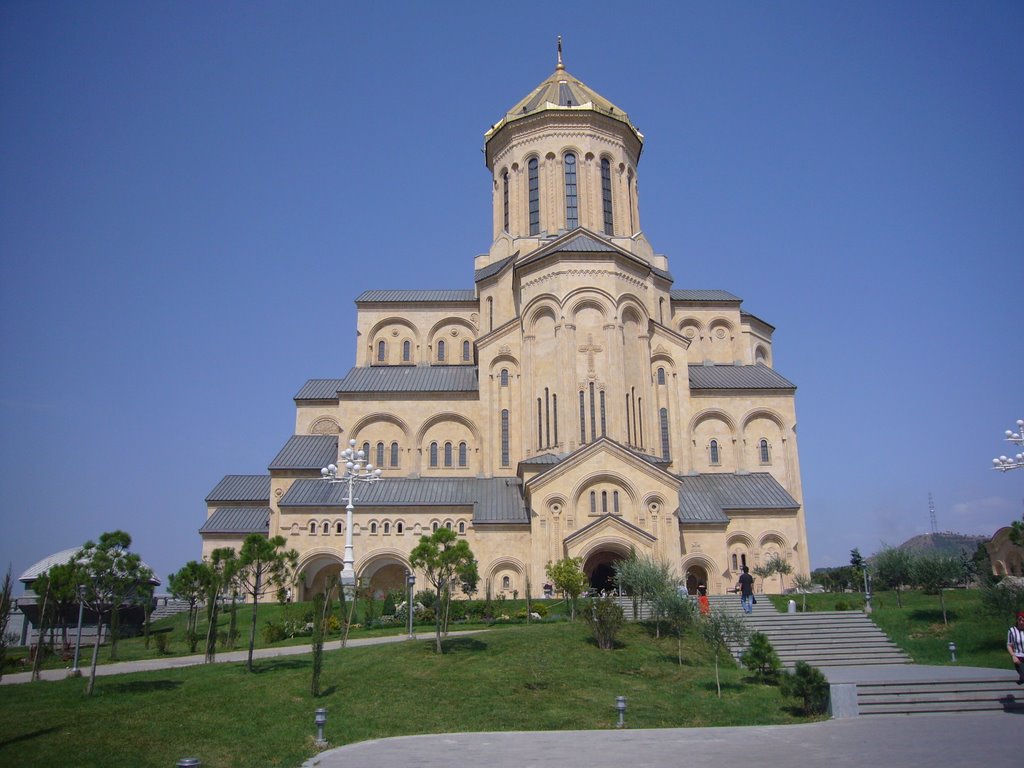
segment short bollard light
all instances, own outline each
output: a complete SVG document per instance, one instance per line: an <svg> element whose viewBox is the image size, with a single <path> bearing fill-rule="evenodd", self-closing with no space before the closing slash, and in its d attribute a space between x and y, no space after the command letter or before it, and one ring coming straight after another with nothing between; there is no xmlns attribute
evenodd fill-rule
<svg viewBox="0 0 1024 768"><path fill-rule="evenodd" d="M324 736L324 731L327 720L327 708L318 708L315 712L315 722L317 730L316 742L316 746L322 748L326 746L327 742Z"/></svg>
<svg viewBox="0 0 1024 768"><path fill-rule="evenodd" d="M627 706L627 700L625 696L616 696L616 708L618 712L618 720L617 727L622 729L625 725L624 718Z"/></svg>
<svg viewBox="0 0 1024 768"><path fill-rule="evenodd" d="M948 648L951 655L951 661L955 663L957 659L956 658L956 652L957 648L955 642L950 641L948 645Z"/></svg>
<svg viewBox="0 0 1024 768"><path fill-rule="evenodd" d="M202 762L197 758L189 757L180 759L176 764L176 768L201 768Z"/></svg>

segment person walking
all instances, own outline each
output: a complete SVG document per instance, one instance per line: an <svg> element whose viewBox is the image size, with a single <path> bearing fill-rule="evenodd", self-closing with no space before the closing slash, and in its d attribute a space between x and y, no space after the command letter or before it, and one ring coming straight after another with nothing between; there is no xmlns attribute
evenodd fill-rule
<svg viewBox="0 0 1024 768"><path fill-rule="evenodd" d="M1017 685L1024 685L1024 611L1016 613L1016 620L1015 625L1009 629L1007 637L1007 649L1010 654L1014 666L1018 673Z"/></svg>
<svg viewBox="0 0 1024 768"><path fill-rule="evenodd" d="M702 583L697 586L698 596L698 603L701 614L706 616L710 614L710 604L707 595L707 587Z"/></svg>
<svg viewBox="0 0 1024 768"><path fill-rule="evenodd" d="M741 596L741 605L744 612L748 614L752 613L753 605L753 585L754 579L749 573L749 569L745 564L742 568L742 573L739 578L737 586Z"/></svg>

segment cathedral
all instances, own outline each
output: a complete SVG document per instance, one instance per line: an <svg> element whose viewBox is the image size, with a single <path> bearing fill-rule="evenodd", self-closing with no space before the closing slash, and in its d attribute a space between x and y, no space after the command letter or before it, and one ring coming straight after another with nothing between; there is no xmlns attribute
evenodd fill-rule
<svg viewBox="0 0 1024 768"><path fill-rule="evenodd" d="M446 526L468 541L478 563L481 593L540 596L548 562L579 556L593 588L609 587L614 563L634 552L669 563L692 592L703 583L713 595L734 586L742 569L779 555L792 565L794 574L810 573L795 426L795 385L775 371L771 324L743 309L741 299L724 290L675 287L667 256L655 252L642 229L636 186L644 136L626 113L565 70L560 51L555 71L484 133L485 164L492 180L493 242L474 262L471 287L442 290L370 289L357 297L355 365L342 377L309 379L295 395L295 429L262 475L226 475L207 496L207 518L200 530L205 557L216 547L235 546L252 532L284 536L301 557L297 597L305 598L342 570L345 538L351 540L355 574L379 591L403 588L419 536ZM379 482L360 486L347 530L345 483L327 483L321 473L352 443L382 472ZM780 592L778 576L755 582L757 592Z"/></svg>

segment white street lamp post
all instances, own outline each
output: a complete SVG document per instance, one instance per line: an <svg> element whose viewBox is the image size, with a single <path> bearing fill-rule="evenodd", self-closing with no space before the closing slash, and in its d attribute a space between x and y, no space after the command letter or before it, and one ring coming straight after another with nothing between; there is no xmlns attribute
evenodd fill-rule
<svg viewBox="0 0 1024 768"><path fill-rule="evenodd" d="M992 460L993 469L1003 472L1014 469L1024 468L1024 451L1012 457L1002 455ZM1013 445L1024 446L1024 419L1019 419L1016 421L1017 431L1005 430L1005 440Z"/></svg>
<svg viewBox="0 0 1024 768"><path fill-rule="evenodd" d="M329 483L347 483L346 534L343 568L341 574L341 583L343 587L354 587L356 582L352 535L354 500L354 484L359 483L371 484L379 480L382 470L369 463L363 450L355 450L356 440L350 439L348 448L341 454L342 467L331 464L321 469L322 478Z"/></svg>

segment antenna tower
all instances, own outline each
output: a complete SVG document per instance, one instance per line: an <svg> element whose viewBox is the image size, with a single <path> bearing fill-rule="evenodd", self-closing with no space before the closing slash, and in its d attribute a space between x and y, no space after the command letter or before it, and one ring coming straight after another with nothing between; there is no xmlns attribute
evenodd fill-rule
<svg viewBox="0 0 1024 768"><path fill-rule="evenodd" d="M937 534L938 530L934 502L932 493L929 491L928 497L930 518L931 534Z"/></svg>

